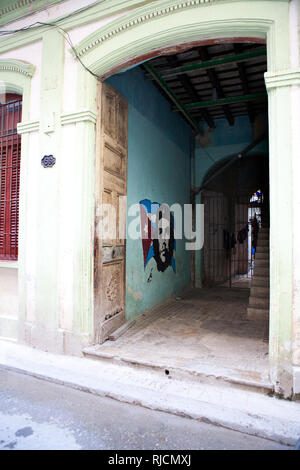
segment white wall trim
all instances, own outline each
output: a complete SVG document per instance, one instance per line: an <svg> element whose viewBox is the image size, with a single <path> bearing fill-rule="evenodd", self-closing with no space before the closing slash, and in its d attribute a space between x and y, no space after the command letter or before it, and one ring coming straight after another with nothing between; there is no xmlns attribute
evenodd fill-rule
<svg viewBox="0 0 300 470"><path fill-rule="evenodd" d="M18 269L18 262L16 261L0 261L0 268L9 268Z"/></svg>
<svg viewBox="0 0 300 470"><path fill-rule="evenodd" d="M27 77L32 78L33 74L34 74L35 68L32 64L29 64L18 60L12 59L1 59L0 62L0 70L3 71L10 71L19 73L26 76Z"/></svg>
<svg viewBox="0 0 300 470"><path fill-rule="evenodd" d="M36 132L39 131L40 126L40 122L38 121L30 121L26 122L21 122L17 124L17 130L18 134L24 134L32 132Z"/></svg>
<svg viewBox="0 0 300 470"><path fill-rule="evenodd" d="M64 125L71 124L79 122L84 122L86 121L91 122L96 125L97 116L93 111L89 110L80 110L82 111L78 111L67 113L63 113L61 116L61 124Z"/></svg>
<svg viewBox="0 0 300 470"><path fill-rule="evenodd" d="M270 72L266 72L264 76L265 76L265 80L267 91L273 88L289 86L300 85L300 67L295 69L285 70L274 73Z"/></svg>

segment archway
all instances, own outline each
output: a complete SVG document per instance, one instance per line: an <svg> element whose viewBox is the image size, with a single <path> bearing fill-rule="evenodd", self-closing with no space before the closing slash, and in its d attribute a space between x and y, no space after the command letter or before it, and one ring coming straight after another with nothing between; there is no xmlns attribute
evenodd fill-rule
<svg viewBox="0 0 300 470"><path fill-rule="evenodd" d="M174 45L188 43L205 39L236 38L242 36L266 40L268 55L268 71L266 79L269 96L270 154L270 194L271 208L270 212L271 264L270 278L271 282L270 355L271 377L277 392L290 395L292 386L291 357L291 349L283 345L291 344L292 298L291 243L280 244L280 240L286 237L286 232L292 233L290 212L285 210L291 203L291 167L289 135L289 125L282 116L289 112L290 94L289 88L290 84L288 73L278 71L289 69L288 13L288 2L276 2L276 8L270 8L270 2L254 2L250 5L243 1L223 4L212 1L207 4L199 0L173 3L163 2L159 6L151 5L119 18L112 23L93 34L78 45L77 51L84 63L100 76L105 77L112 71L139 60L146 56ZM284 151L286 156L284 164L279 154ZM284 273L284 279L278 278Z"/></svg>

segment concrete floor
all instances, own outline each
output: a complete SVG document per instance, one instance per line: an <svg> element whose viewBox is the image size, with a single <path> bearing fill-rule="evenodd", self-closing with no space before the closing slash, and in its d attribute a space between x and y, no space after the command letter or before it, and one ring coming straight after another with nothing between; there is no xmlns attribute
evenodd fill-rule
<svg viewBox="0 0 300 470"><path fill-rule="evenodd" d="M264 322L247 321L246 315L249 293L249 289L243 289L218 287L214 288L193 289L187 293L179 300L172 299L167 303L141 315L136 321L131 328L115 341L108 341L97 347L97 354L120 358L135 362L163 366L167 368L180 368L195 374L200 374L204 371L219 374L231 375L238 379L257 383L268 384L268 325Z"/></svg>
<svg viewBox="0 0 300 470"><path fill-rule="evenodd" d="M145 449L156 450L222 449L237 450L281 450L290 448L271 441L197 421L116 401L40 380L26 375L0 370L0 450L15 450L96 449L141 450Z"/></svg>

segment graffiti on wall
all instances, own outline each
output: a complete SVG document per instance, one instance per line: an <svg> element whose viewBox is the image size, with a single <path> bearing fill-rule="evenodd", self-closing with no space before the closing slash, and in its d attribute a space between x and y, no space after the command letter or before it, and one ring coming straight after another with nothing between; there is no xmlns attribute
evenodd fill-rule
<svg viewBox="0 0 300 470"><path fill-rule="evenodd" d="M175 259L176 241L174 235L174 219L173 215L166 204L161 204L145 199L140 202L140 214L142 241L144 260L144 269L150 260L150 259L154 258L158 271L164 272L170 265L175 273L176 272Z"/></svg>

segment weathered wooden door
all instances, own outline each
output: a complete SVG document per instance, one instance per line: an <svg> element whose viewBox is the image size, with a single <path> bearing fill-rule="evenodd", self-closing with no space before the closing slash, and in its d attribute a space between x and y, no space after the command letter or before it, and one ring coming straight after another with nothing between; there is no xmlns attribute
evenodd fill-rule
<svg viewBox="0 0 300 470"><path fill-rule="evenodd" d="M125 272L126 250L126 201L125 197L127 192L127 152L128 130L128 104L124 97L117 91L105 83L98 83L98 113L96 163L96 216L94 273L95 283L95 340L99 343L104 342L110 334L125 322Z"/></svg>

